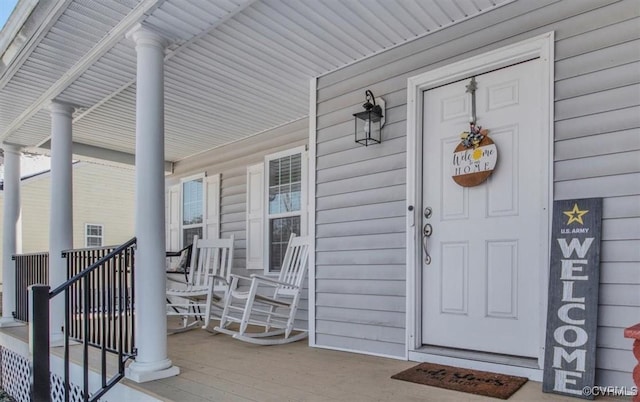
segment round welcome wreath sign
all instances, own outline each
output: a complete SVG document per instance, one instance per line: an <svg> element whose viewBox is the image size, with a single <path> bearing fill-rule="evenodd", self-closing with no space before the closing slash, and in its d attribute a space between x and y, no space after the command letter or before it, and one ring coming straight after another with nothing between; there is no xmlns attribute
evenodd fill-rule
<svg viewBox="0 0 640 402"><path fill-rule="evenodd" d="M458 184L464 187L471 187L476 186L486 181L493 172L497 162L497 148L495 144L488 136L488 130L476 125L472 122L470 125L470 131L461 133L461 141L454 150L452 161L452 178Z"/></svg>

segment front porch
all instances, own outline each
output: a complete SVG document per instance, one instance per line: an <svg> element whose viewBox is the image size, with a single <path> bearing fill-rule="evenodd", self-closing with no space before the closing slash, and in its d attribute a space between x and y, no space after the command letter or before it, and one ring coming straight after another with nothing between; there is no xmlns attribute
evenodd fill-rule
<svg viewBox="0 0 640 402"><path fill-rule="evenodd" d="M305 341L285 345L266 347L243 343L224 335L215 335L199 329L168 336L168 356L181 371L179 376L139 384L125 379L121 384L149 394L159 400L174 401L407 401L470 401L493 400L485 397L390 379L391 375L411 367L417 363L378 357L309 347ZM542 392L540 383L529 381L511 397L510 401L575 401L575 399ZM7 335L28 343L28 326L9 328L0 328L0 339ZM62 355L62 348L54 348L52 353ZM111 400L108 392L103 400ZM612 398L598 398L598 400L616 400Z"/></svg>
<svg viewBox="0 0 640 402"><path fill-rule="evenodd" d="M158 387L170 400L235 399L454 400L480 398L388 379L412 363L329 351L299 344L269 348L249 346L201 331L165 338L164 282L165 250L178 250L195 229L204 239L236 237L235 273L269 272L269 254L277 255L271 222L288 222L313 239L309 263L309 280L301 315L310 332L309 345L402 358L408 349L435 342L418 338L420 321L430 323L419 307L422 294L435 295L425 306L438 306L438 295L426 289L437 280L421 280L423 249L420 227L427 228L427 193L442 205L461 201L460 217L467 213L467 197L433 190L411 152L434 151L432 161L451 152L429 146L424 129L410 136L425 109L411 107L425 95L409 97L416 75L433 72L546 34L550 43L541 57L548 66L543 85L533 85L531 105L513 127L535 128L531 136L522 131L500 146L506 183L517 184L521 194L495 187L493 200L508 200L493 216L497 219L538 210L535 225L543 233L553 200L595 197L604 198L601 280L592 294L599 296L596 350L586 357L593 359L598 385L628 386L633 365L629 341L622 338L623 328L635 323L640 312L639 242L640 194L638 86L638 10L633 0L540 1L508 0L405 2L373 1L373 11L363 2L315 2L222 0L20 1L34 6L23 15L25 32L16 37L0 71L0 142L5 158L2 265L5 296L1 322L14 325L12 254L20 253L20 154L24 151L52 154L49 232L52 288L67 280L61 251L73 247L72 160L86 158L136 166L137 302L122 296L112 306L136 309L137 365L128 366L140 380L183 374L135 387ZM496 244L506 276L496 272L492 286L505 291L498 319L511 322L513 317L539 323L539 351L543 342L548 269L544 250L535 253L540 263L508 264L525 255L516 247L547 242L542 235L529 240L465 228L465 233L482 233L481 244ZM381 144L364 148L354 142L354 112L362 111L362 92L385 98L385 129ZM451 279L464 305L487 307L477 317L487 317L489 291L469 300L471 261L488 261L487 246L481 257L450 260L460 275ZM451 333L467 335L453 348L476 349L468 343L474 337L498 343L496 334L511 334L512 355L525 343L523 337L485 323L482 337L464 327L434 325L446 339ZM467 92L456 91L460 111L451 115L451 139L468 125ZM539 384L529 383L512 400L560 400L557 396L542 395ZM430 87L488 72L488 66L447 75ZM52 338L59 338L64 308L52 304ZM297 195L292 205L271 210L270 198L273 194ZM543 172L519 157L516 148L534 161L550 161ZM497 102L511 107L524 98L525 90L513 90L510 102ZM525 190L534 182L550 196L533 196ZM275 168L301 179L283 184ZM529 122L534 110L544 110L546 118ZM536 286L517 270L538 275ZM511 223L505 228L519 233L524 225ZM510 79L483 88L502 88ZM541 289L533 300L525 290ZM545 143L531 146L531 139L544 138ZM83 309L87 315L105 309ZM483 286L489 282L479 267ZM524 310L539 306L541 314ZM117 289L134 289L133 282ZM108 400L130 400L111 395Z"/></svg>

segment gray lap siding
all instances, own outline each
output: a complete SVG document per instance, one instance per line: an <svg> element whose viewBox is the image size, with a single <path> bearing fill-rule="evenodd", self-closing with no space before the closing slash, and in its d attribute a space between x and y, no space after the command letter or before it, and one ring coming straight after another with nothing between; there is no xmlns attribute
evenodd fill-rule
<svg viewBox="0 0 640 402"><path fill-rule="evenodd" d="M550 31L555 31L554 178L553 199L604 197L604 210L597 362L597 383L605 385L630 385L633 362L630 342L622 337L623 328L640 321L640 140L640 11L636 1L569 0L560 2L546 1L517 1L320 77L317 85L316 232L316 340L318 345L400 357L405 355L405 299L406 115L407 79L412 76ZM384 129L382 144L366 148L354 143L352 114L360 110L366 88L385 98L387 106L387 124Z"/></svg>

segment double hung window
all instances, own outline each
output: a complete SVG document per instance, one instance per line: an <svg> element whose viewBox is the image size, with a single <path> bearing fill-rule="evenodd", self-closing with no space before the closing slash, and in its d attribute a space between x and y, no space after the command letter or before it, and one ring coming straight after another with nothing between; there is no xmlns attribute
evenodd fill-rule
<svg viewBox="0 0 640 402"><path fill-rule="evenodd" d="M304 146L266 156L264 162L247 167L247 255L247 269L263 269L267 274L280 271L290 235L294 233L299 236L306 234L307 204L307 155Z"/></svg>
<svg viewBox="0 0 640 402"><path fill-rule="evenodd" d="M266 206L266 266L269 272L276 272L280 271L291 232L299 236L306 232L306 156L304 149L298 148L273 155L267 156L265 163L267 181L266 186L267 199Z"/></svg>
<svg viewBox="0 0 640 402"><path fill-rule="evenodd" d="M85 247L103 247L103 232L104 226L100 224L85 224Z"/></svg>
<svg viewBox="0 0 640 402"><path fill-rule="evenodd" d="M182 186L182 245L185 246L192 243L194 235L198 235L199 239L203 237L204 215L204 194L203 190L204 186L204 176L183 181Z"/></svg>
<svg viewBox="0 0 640 402"><path fill-rule="evenodd" d="M267 226L267 238L268 268L270 272L279 271L284 257L289 238L291 234L301 235L303 212L303 178L302 153L298 153L267 159L268 179Z"/></svg>

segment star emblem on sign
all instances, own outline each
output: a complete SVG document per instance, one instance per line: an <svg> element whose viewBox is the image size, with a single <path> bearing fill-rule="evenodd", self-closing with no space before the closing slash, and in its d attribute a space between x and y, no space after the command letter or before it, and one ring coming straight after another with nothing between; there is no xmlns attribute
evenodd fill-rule
<svg viewBox="0 0 640 402"><path fill-rule="evenodd" d="M563 211L563 214L567 215L569 218L567 224L568 225L574 222L578 222L579 224L584 225L584 223L582 217L590 211L588 210L580 210L578 207L577 203L575 203L572 210L568 211Z"/></svg>

